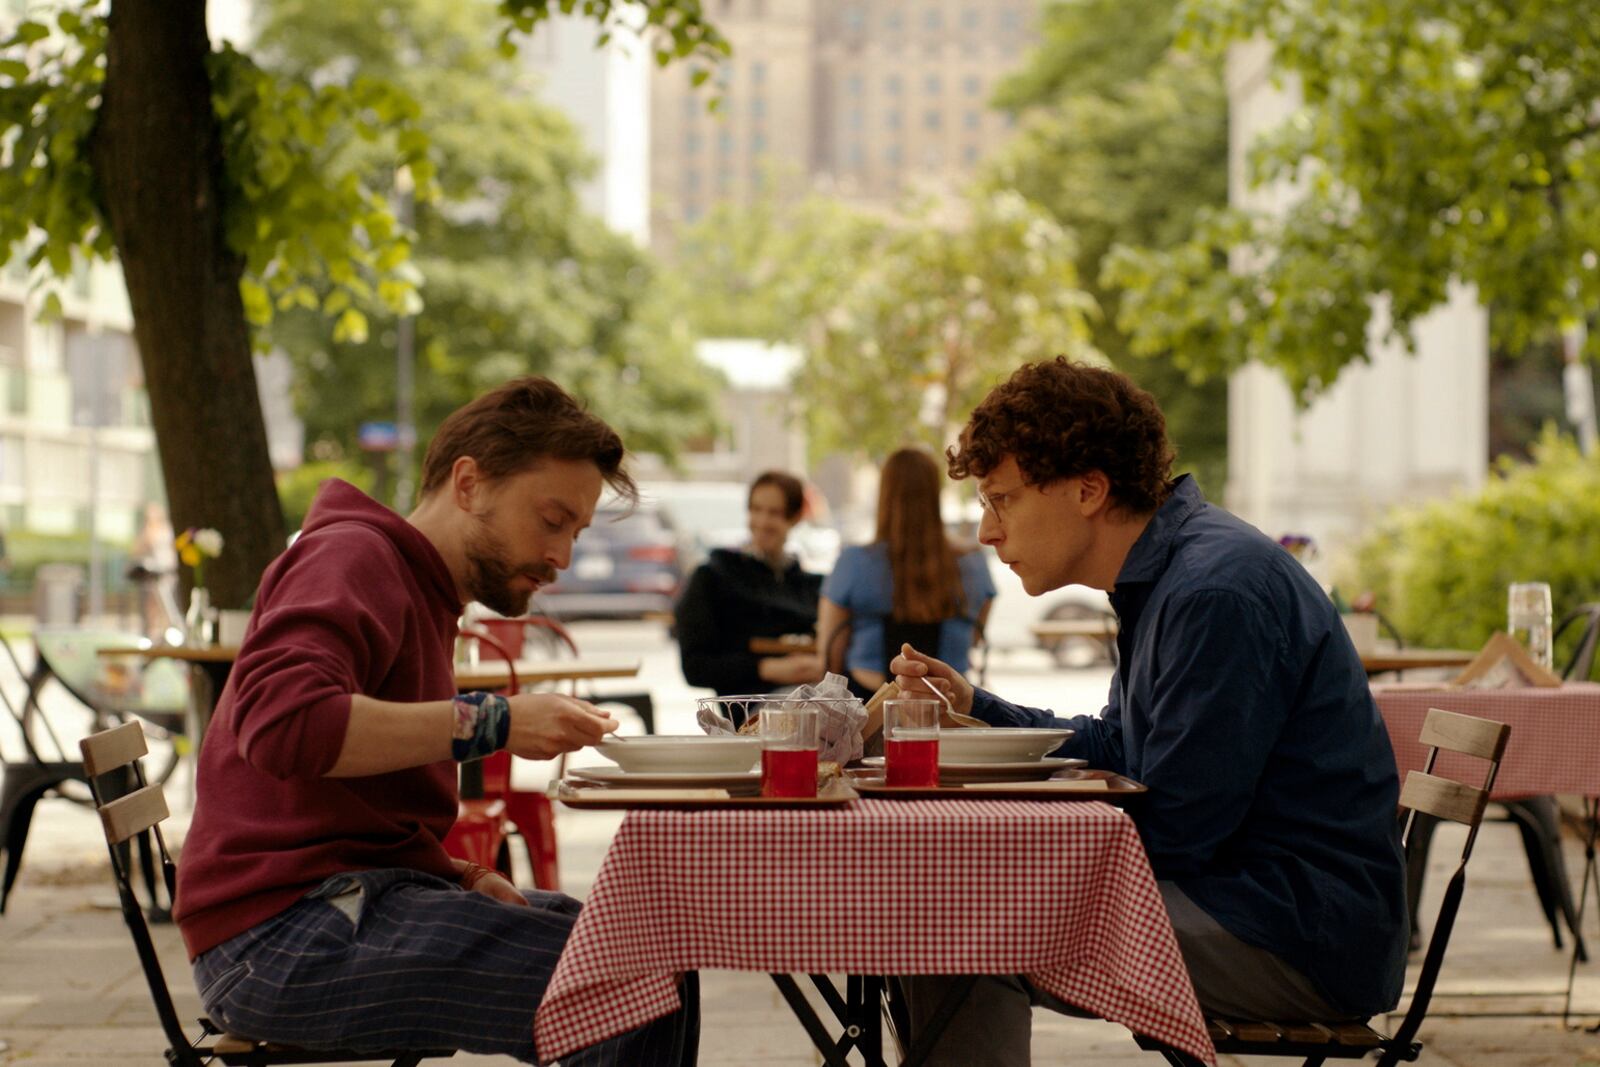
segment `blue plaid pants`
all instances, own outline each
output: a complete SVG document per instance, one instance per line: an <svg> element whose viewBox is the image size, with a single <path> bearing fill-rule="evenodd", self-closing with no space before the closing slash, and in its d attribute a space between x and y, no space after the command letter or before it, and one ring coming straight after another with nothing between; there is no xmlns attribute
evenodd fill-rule
<svg viewBox="0 0 1600 1067"><path fill-rule="evenodd" d="M280 914L199 955L193 970L204 1008L215 1023L237 1036L315 1049L366 1051L434 1048L507 1055L535 1063L534 1016L582 905L561 893L525 890L530 907L511 906L415 870L369 870L336 876ZM683 1007L674 1013L562 1059L562 1067L678 1067L695 1063L699 1037L697 976L688 974L681 988Z"/></svg>

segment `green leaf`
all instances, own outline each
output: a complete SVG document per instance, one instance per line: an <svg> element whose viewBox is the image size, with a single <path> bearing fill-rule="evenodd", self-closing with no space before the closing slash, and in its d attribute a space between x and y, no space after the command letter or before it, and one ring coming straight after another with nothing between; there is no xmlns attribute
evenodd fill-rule
<svg viewBox="0 0 1600 1067"><path fill-rule="evenodd" d="M354 308L348 308L339 315L333 330L333 340L337 343L363 344L368 338L368 324L366 316Z"/></svg>

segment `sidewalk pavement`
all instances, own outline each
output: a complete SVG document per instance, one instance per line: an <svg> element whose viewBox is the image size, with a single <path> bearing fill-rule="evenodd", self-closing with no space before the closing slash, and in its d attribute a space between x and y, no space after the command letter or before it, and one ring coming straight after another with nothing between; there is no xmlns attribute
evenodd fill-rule
<svg viewBox="0 0 1600 1067"><path fill-rule="evenodd" d="M87 809L56 799L39 807L20 880L0 925L0 1064L38 1066L160 1064L165 1043L115 899L98 823ZM1600 1035L1564 1028L1558 1017L1457 1018L1451 1012L1559 1010L1569 956L1554 949L1534 896L1516 830L1507 823L1489 823L1479 837L1465 900L1441 978L1441 994L1421 1035L1427 1047L1420 1062L1436 1067L1600 1067ZM708 1067L811 1067L821 1062L765 974L708 971L703 977L703 1036L700 1062ZM1034 1024L1034 1063L1094 1065L1160 1065L1160 1057L1140 1052L1121 1026L1037 1012ZM563 888L581 898L591 883L621 816L618 812L558 812ZM177 932L167 925L155 928L155 938L180 1017L191 1020L201 1012ZM1424 916L1430 923L1461 840L1458 827L1441 827L1434 840ZM1575 1005L1593 1012L1581 1022L1600 1020L1600 963L1581 966ZM1575 878L1581 872L1582 845L1569 839L1569 861ZM510 1063L503 1058L458 1055L451 1064ZM1592 918L1587 925L1591 948L1600 958L1600 931ZM1283 1063L1289 1061L1229 1057L1223 1065ZM182 804L186 789L176 781L167 790L175 807ZM179 839L187 814L179 810L167 824Z"/></svg>

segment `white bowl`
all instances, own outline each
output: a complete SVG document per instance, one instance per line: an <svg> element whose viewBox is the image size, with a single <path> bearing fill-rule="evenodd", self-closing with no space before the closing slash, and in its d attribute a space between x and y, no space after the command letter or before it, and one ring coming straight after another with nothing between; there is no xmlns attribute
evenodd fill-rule
<svg viewBox="0 0 1600 1067"><path fill-rule="evenodd" d="M595 747L599 753L626 771L642 773L739 773L749 771L760 761L760 737L691 735L679 736L648 735L606 739Z"/></svg>
<svg viewBox="0 0 1600 1067"><path fill-rule="evenodd" d="M945 729L939 730L939 758L941 763L975 764L980 763L1009 763L1039 760L1053 751L1075 732L1071 729L1017 728L994 727Z"/></svg>

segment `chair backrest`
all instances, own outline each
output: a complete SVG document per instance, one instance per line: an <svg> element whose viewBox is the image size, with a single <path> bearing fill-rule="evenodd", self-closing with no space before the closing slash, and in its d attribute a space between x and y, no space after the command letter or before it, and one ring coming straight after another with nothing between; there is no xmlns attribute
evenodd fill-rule
<svg viewBox="0 0 1600 1067"><path fill-rule="evenodd" d="M174 1062L197 1065L201 1062L185 1035L177 1015L143 912L133 891L127 851L120 846L140 836L153 837L158 849L169 895L175 894L176 871L158 824L169 815L161 785L146 783L140 761L148 752L141 724L129 722L81 739L79 745L85 771L105 835L118 890L123 916L132 936L162 1027L167 1037ZM135 788L111 800L102 779L112 775L131 776Z"/></svg>
<svg viewBox="0 0 1600 1067"><path fill-rule="evenodd" d="M1431 748L1423 771L1409 771L1401 792L1400 805L1408 811L1404 838L1408 846L1417 813L1460 823L1468 827L1459 863L1446 888L1410 1005L1392 1040L1402 1045L1411 1042L1425 1017L1465 887L1465 871L1510 733L1510 725L1434 708L1428 711L1420 735L1421 743ZM1486 761L1486 769L1481 787L1432 774L1440 750L1460 753Z"/></svg>
<svg viewBox="0 0 1600 1067"><path fill-rule="evenodd" d="M1561 676L1563 681L1587 681L1592 671L1597 642L1600 642L1600 603L1586 603L1580 605L1564 616L1554 630L1552 636L1552 643L1560 638L1561 634L1573 623L1583 620L1585 624L1580 632L1578 643Z"/></svg>

